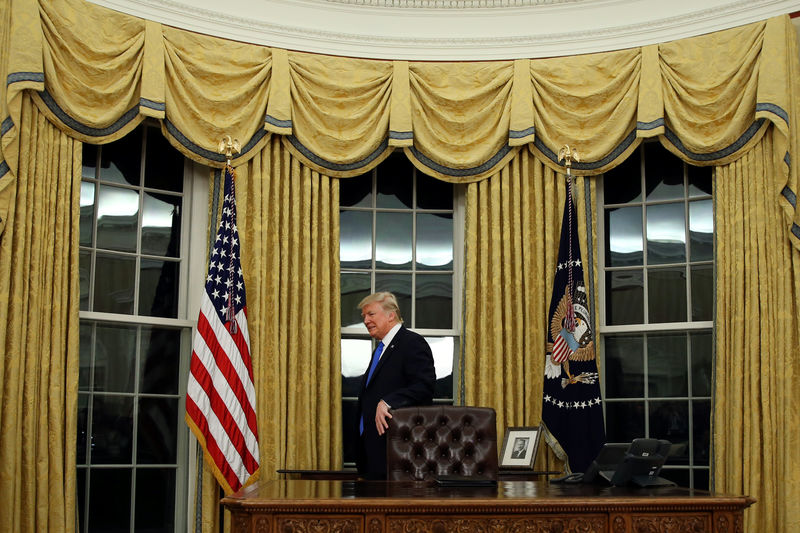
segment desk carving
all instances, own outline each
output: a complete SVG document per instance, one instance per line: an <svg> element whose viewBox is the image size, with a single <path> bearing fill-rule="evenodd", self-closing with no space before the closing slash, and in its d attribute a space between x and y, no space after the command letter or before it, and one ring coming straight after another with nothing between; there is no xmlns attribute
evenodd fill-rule
<svg viewBox="0 0 800 533"><path fill-rule="evenodd" d="M558 486L545 482L505 481L492 488L480 487L441 488L430 482L386 482L311 480L282 480L257 483L221 500L232 513L232 533L500 533L508 531L524 533L743 533L742 511L756 500L746 496L725 496L678 488L640 489L586 485Z"/></svg>

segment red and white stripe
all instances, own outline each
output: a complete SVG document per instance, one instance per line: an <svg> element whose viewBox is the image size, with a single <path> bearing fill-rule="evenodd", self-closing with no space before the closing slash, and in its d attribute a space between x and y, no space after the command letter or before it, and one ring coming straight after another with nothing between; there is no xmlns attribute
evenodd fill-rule
<svg viewBox="0 0 800 533"><path fill-rule="evenodd" d="M552 353L552 357L553 361L557 363L561 363L568 359L569 355L571 355L572 351L563 334L559 334L554 341L553 346Z"/></svg>

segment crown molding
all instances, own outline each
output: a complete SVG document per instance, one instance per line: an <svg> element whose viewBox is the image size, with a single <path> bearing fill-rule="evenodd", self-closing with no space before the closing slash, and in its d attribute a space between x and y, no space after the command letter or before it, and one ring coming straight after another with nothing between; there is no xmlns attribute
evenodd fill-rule
<svg viewBox="0 0 800 533"><path fill-rule="evenodd" d="M228 0L223 3L213 0L128 0L86 0L93 3L145 19L196 32L239 41L293 50L344 56L378 59L454 61L553 57L622 49L675 40L729 28L800 10L800 0L658 0Z"/></svg>

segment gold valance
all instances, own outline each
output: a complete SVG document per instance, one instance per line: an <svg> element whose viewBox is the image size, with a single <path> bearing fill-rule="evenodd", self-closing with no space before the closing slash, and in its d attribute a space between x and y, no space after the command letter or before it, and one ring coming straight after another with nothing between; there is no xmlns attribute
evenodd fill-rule
<svg viewBox="0 0 800 533"><path fill-rule="evenodd" d="M122 14L79 0L12 0L5 97L2 103L3 170L13 174L17 167L21 91L32 90L39 108L62 130L84 142L105 143L123 136L147 116L160 120L165 136L189 158L215 167L224 164L215 147L224 133L238 137L244 148L233 163L238 166L255 156L271 134L282 136L283 144L308 167L335 178L366 173L399 146L424 173L452 182L474 182L493 174L525 147L552 169L559 169L556 153L564 143L580 147L583 161L572 167L577 175L597 175L619 164L644 138L655 137L682 159L697 165L725 164L738 158L773 124L776 130L774 154L786 175L781 194L795 244L800 247L800 217L796 211L797 171L789 164L798 147L797 130L790 117L797 114L800 72L795 32L787 15L694 38L626 50L560 58L458 63L367 60L288 51L204 36ZM0 177L0 210L4 184Z"/></svg>

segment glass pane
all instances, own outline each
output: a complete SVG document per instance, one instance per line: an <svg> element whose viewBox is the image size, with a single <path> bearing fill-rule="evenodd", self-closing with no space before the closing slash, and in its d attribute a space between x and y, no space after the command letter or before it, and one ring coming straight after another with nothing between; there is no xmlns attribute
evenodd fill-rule
<svg viewBox="0 0 800 533"><path fill-rule="evenodd" d="M87 251L79 251L79 269L80 291L80 311L89 311L89 297L91 281L91 252Z"/></svg>
<svg viewBox="0 0 800 533"><path fill-rule="evenodd" d="M372 263L372 216L371 212L349 211L340 211L340 260L341 268L370 268Z"/></svg>
<svg viewBox="0 0 800 533"><path fill-rule="evenodd" d="M714 284L713 281L713 265L709 265L691 266L691 288L692 320L699 321L712 320L714 308L713 293Z"/></svg>
<svg viewBox="0 0 800 533"><path fill-rule="evenodd" d="M635 207L613 208L605 210L605 228L606 266L610 267L639 265L643 264L642 213L641 207Z"/></svg>
<svg viewBox="0 0 800 533"><path fill-rule="evenodd" d="M416 264L418 269L435 270L451 270L453 266L453 214L417 214Z"/></svg>
<svg viewBox="0 0 800 533"><path fill-rule="evenodd" d="M684 206L682 203L647 206L647 242L648 264L658 264L684 262L686 259Z"/></svg>
<svg viewBox="0 0 800 533"><path fill-rule="evenodd" d="M85 531L85 518L86 488L88 470L85 468L77 468L77 475L76 483L77 487L77 499L78 531L81 532Z"/></svg>
<svg viewBox="0 0 800 533"><path fill-rule="evenodd" d="M711 396L711 385L713 368L712 345L712 334L709 332L698 332L690 334L691 356L691 370L692 394L694 397L703 396Z"/></svg>
<svg viewBox="0 0 800 533"><path fill-rule="evenodd" d="M132 460L133 397L94 395L93 400L92 423L91 464L130 464Z"/></svg>
<svg viewBox="0 0 800 533"><path fill-rule="evenodd" d="M622 163L604 174L603 185L604 183L604 201L606 205L641 201L641 152L638 148Z"/></svg>
<svg viewBox="0 0 800 533"><path fill-rule="evenodd" d="M153 193L145 193L144 198L142 218L141 253L146 254L173 257L178 257L180 253L181 213L182 198L177 196Z"/></svg>
<svg viewBox="0 0 800 533"><path fill-rule="evenodd" d="M105 249L130 252L136 252L137 240L137 232L139 205L139 196L138 191L110 186L100 185L99 192L97 219L97 247Z"/></svg>
<svg viewBox="0 0 800 533"><path fill-rule="evenodd" d="M137 128L120 140L101 146L101 157L100 180L121 184L140 185L142 140L142 128Z"/></svg>
<svg viewBox="0 0 800 533"><path fill-rule="evenodd" d="M401 208L408 209L412 207L413 166L402 152L395 152L377 167L377 188L378 192L376 206L380 208Z"/></svg>
<svg viewBox="0 0 800 533"><path fill-rule="evenodd" d="M138 315L177 318L179 277L178 269L179 263L175 261L165 261L150 259L141 259L139 306Z"/></svg>
<svg viewBox="0 0 800 533"><path fill-rule="evenodd" d="M644 397L644 340L642 335L615 335L604 337L605 347L605 357L602 369L605 386L605 398L614 398Z"/></svg>
<svg viewBox="0 0 800 533"><path fill-rule="evenodd" d="M606 272L606 321L608 325L633 324L639 324L644 323L643 301L644 288L643 283L643 272L639 270L627 270Z"/></svg>
<svg viewBox="0 0 800 533"><path fill-rule="evenodd" d="M710 452L711 405L710 400L696 400L692 402L693 428L693 460L695 465L709 466Z"/></svg>
<svg viewBox="0 0 800 533"><path fill-rule="evenodd" d="M76 465L82 465L87 463L87 453L88 413L90 394L78 394L77 425L76 452Z"/></svg>
<svg viewBox="0 0 800 533"><path fill-rule="evenodd" d="M136 476L136 506L134 530L138 532L157 533L170 533L174 531L175 511L175 481L176 473L174 469L137 469Z"/></svg>
<svg viewBox="0 0 800 533"><path fill-rule="evenodd" d="M144 464L174 464L177 460L176 445L177 441L178 407L178 398L158 398L142 397L139 401L137 436L137 463Z"/></svg>
<svg viewBox="0 0 800 533"><path fill-rule="evenodd" d="M181 340L181 330L152 327L141 327L141 367L139 391L143 393L172 394L178 394L178 389Z"/></svg>
<svg viewBox="0 0 800 533"><path fill-rule="evenodd" d="M80 326L79 357L79 380L78 385L80 391L88 391L90 388L91 368L92 328L91 324L82 322Z"/></svg>
<svg viewBox="0 0 800 533"><path fill-rule="evenodd" d="M397 298L401 316L406 322L406 327L413 327L411 296L411 274L375 274L375 292L385 291L392 292Z"/></svg>
<svg viewBox="0 0 800 533"><path fill-rule="evenodd" d="M606 412L606 438L607 442L617 442L622 443L629 442L636 438L640 438L645 436L644 417L644 405L642 401L636 402L605 402Z"/></svg>
<svg viewBox="0 0 800 533"><path fill-rule="evenodd" d="M687 339L685 334L668 334L664 335L650 335L647 340L648 356L648 391L650 397L680 397L688 395Z"/></svg>
<svg viewBox="0 0 800 533"><path fill-rule="evenodd" d="M412 264L412 215L408 213L393 213L379 212L376 216L376 249L375 256L377 268L404 269L410 269Z"/></svg>
<svg viewBox="0 0 800 533"><path fill-rule="evenodd" d="M645 183L648 201L679 199L684 197L683 180L683 163L679 158L668 151L658 143L645 143L644 147L645 155Z"/></svg>
<svg viewBox="0 0 800 533"><path fill-rule="evenodd" d="M453 287L452 274L439 275L435 274L416 274L416 314L414 322L414 328L449 329L453 328L452 301Z"/></svg>
<svg viewBox="0 0 800 533"><path fill-rule="evenodd" d="M687 165L688 174L689 192L690 197L708 196L712 194L712 183L713 167L709 166L705 167L700 167L689 165Z"/></svg>
<svg viewBox="0 0 800 533"><path fill-rule="evenodd" d="M98 147L84 142L82 150L82 177L85 178L95 179L96 177L97 153Z"/></svg>
<svg viewBox="0 0 800 533"><path fill-rule="evenodd" d="M338 180L340 191L340 205L344 207L372 207L372 172L352 178L343 178Z"/></svg>
<svg viewBox="0 0 800 533"><path fill-rule="evenodd" d="M453 397L453 365L455 349L454 337L425 337L426 340L431 348L434 360L436 378L434 398L441 399L449 399Z"/></svg>
<svg viewBox="0 0 800 533"><path fill-rule="evenodd" d="M649 323L676 322L686 321L687 313L686 304L686 277L685 266L676 268L667 268L648 270L648 303Z"/></svg>
<svg viewBox="0 0 800 533"><path fill-rule="evenodd" d="M693 469L694 489L702 490L707 491L710 489L710 469Z"/></svg>
<svg viewBox="0 0 800 533"><path fill-rule="evenodd" d="M713 259L713 206L712 200L702 200L689 203L690 256L692 261L700 261Z"/></svg>
<svg viewBox="0 0 800 533"><path fill-rule="evenodd" d="M356 460L356 438L358 423L358 413L357 402L354 400L343 400L342 405L343 448L343 460L347 463L354 463Z"/></svg>
<svg viewBox="0 0 800 533"><path fill-rule="evenodd" d="M660 473L659 476L675 483L680 487L689 487L689 482L691 470L684 468L663 468ZM666 464L670 463L669 458Z"/></svg>
<svg viewBox="0 0 800 533"><path fill-rule="evenodd" d="M179 192L183 191L183 177L184 159L181 153L171 146L158 129L148 127L147 136L145 166L145 187Z"/></svg>
<svg viewBox="0 0 800 533"><path fill-rule="evenodd" d="M79 224L80 230L80 246L92 246L95 197L95 184L90 182L82 181L80 192L80 220Z"/></svg>
<svg viewBox="0 0 800 533"><path fill-rule="evenodd" d="M343 272L340 277L340 283L341 299L340 297L342 327L362 325L363 321L358 306L362 299L370 294L371 282L371 277L370 273L361 273Z"/></svg>
<svg viewBox="0 0 800 533"><path fill-rule="evenodd" d="M421 173L417 173L417 206L422 209L453 210L453 184L425 175Z"/></svg>
<svg viewBox="0 0 800 533"><path fill-rule="evenodd" d="M354 397L358 396L362 377L368 368L372 354L373 346L371 339L355 338L341 338L342 392L342 397Z"/></svg>
<svg viewBox="0 0 800 533"><path fill-rule="evenodd" d="M130 532L131 478L132 473L131 469L92 469L90 475L90 488L88 517L89 521L89 531L96 532Z"/></svg>
<svg viewBox="0 0 800 533"><path fill-rule="evenodd" d="M649 409L649 437L659 439L666 439L672 443L668 464L688 464L689 454L689 432L688 401L651 401Z"/></svg>
<svg viewBox="0 0 800 533"><path fill-rule="evenodd" d="M93 311L127 314L133 314L133 304L135 277L136 258L128 257L97 253L96 262Z"/></svg>
<svg viewBox="0 0 800 533"><path fill-rule="evenodd" d="M134 392L135 380L136 334L136 327L103 325L97 324L96 329L96 338L94 360L94 371L93 390L108 392Z"/></svg>

